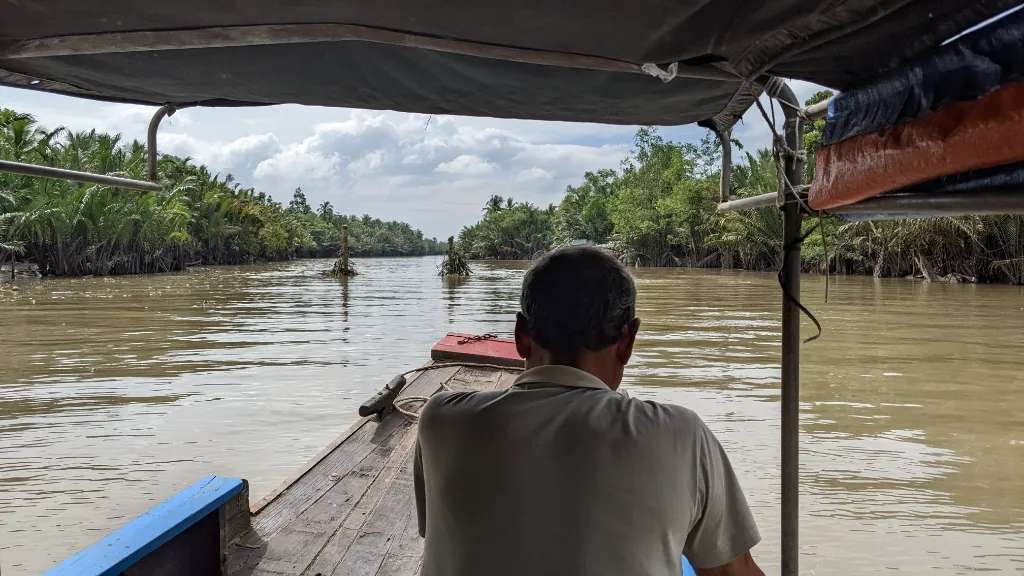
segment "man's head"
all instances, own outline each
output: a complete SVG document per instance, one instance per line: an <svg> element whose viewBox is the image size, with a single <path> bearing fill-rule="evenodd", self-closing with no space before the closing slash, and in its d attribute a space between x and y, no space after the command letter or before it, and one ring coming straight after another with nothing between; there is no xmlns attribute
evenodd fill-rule
<svg viewBox="0 0 1024 576"><path fill-rule="evenodd" d="M623 368L630 358L639 323L635 316L635 285L628 271L614 257L601 250L585 246L555 250L541 258L529 269L524 278L521 297L521 312L517 315L516 334L517 349L531 367L548 364L563 364L583 369L602 379L613 389L617 388L621 380Z"/></svg>

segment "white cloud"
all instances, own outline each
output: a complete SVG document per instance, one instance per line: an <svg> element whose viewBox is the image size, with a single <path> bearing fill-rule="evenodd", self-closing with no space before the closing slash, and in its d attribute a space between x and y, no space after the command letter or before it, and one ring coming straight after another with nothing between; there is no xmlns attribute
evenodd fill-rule
<svg viewBox="0 0 1024 576"><path fill-rule="evenodd" d="M486 160L478 156L470 154L462 154L451 160L438 164L434 171L456 175L465 175L476 176L490 173L494 171L497 166L493 163Z"/></svg>
<svg viewBox="0 0 1024 576"><path fill-rule="evenodd" d="M385 162L385 154L384 150L375 150L351 162L347 167L348 171L355 175L367 176L377 171Z"/></svg>
<svg viewBox="0 0 1024 576"><path fill-rule="evenodd" d="M533 167L528 169L520 171L517 176L517 180L522 182L537 181L544 181L553 179L554 175L544 169Z"/></svg>
<svg viewBox="0 0 1024 576"><path fill-rule="evenodd" d="M196 163L205 164L215 173L232 174L245 185L250 185L247 181L258 168L259 164L267 158L276 154L282 149L275 135L270 133L246 135L228 142L214 142L204 141L184 133L170 132L160 134L158 142L161 152L192 158Z"/></svg>

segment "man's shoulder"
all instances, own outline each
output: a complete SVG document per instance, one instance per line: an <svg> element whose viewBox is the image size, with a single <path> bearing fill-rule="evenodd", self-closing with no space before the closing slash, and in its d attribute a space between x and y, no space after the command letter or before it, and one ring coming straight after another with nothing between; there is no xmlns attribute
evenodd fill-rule
<svg viewBox="0 0 1024 576"><path fill-rule="evenodd" d="M673 436L680 435L684 437L700 432L705 426L702 420L693 410L679 405L636 398L609 390L578 389L579 395L564 403L559 399L559 412L574 412L594 423L621 429L615 422L619 422L634 433L642 431L653 433L660 431ZM460 422L468 424L476 421L486 413L492 417L505 411L499 409L510 401L517 415L524 415L522 408L528 408L531 399L529 395L518 395L506 398L508 390L492 391L441 391L432 396L420 412L420 429L444 422L443 426L451 426Z"/></svg>
<svg viewBox="0 0 1024 576"><path fill-rule="evenodd" d="M430 423L440 418L458 418L478 412L479 408L500 397L506 391L456 391L444 390L434 394L426 403L420 411L420 426Z"/></svg>
<svg viewBox="0 0 1024 576"><path fill-rule="evenodd" d="M618 402L626 415L632 418L641 418L658 426L676 432L690 432L698 430L704 427L704 423L697 413L690 409L680 405L630 397L622 396Z"/></svg>

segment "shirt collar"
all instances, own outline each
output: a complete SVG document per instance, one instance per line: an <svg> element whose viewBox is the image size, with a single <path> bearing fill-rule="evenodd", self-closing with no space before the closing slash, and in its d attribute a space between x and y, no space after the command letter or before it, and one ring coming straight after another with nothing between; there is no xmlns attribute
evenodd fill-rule
<svg viewBox="0 0 1024 576"><path fill-rule="evenodd" d="M585 371L573 367L562 365L545 365L528 369L516 378L513 385L518 385L532 383L543 383L563 386L604 390L611 390L604 382L595 376Z"/></svg>

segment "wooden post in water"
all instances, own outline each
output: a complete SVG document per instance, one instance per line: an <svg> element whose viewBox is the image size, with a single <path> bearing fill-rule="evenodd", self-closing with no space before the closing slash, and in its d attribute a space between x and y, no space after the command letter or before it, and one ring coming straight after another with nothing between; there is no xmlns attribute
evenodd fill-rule
<svg viewBox="0 0 1024 576"><path fill-rule="evenodd" d="M15 271L16 257L16 253L13 249L11 252L11 282L15 281Z"/></svg>
<svg viewBox="0 0 1024 576"><path fill-rule="evenodd" d="M348 227L348 224L344 224L342 227L341 250L341 270L346 273L350 270L349 265Z"/></svg>

